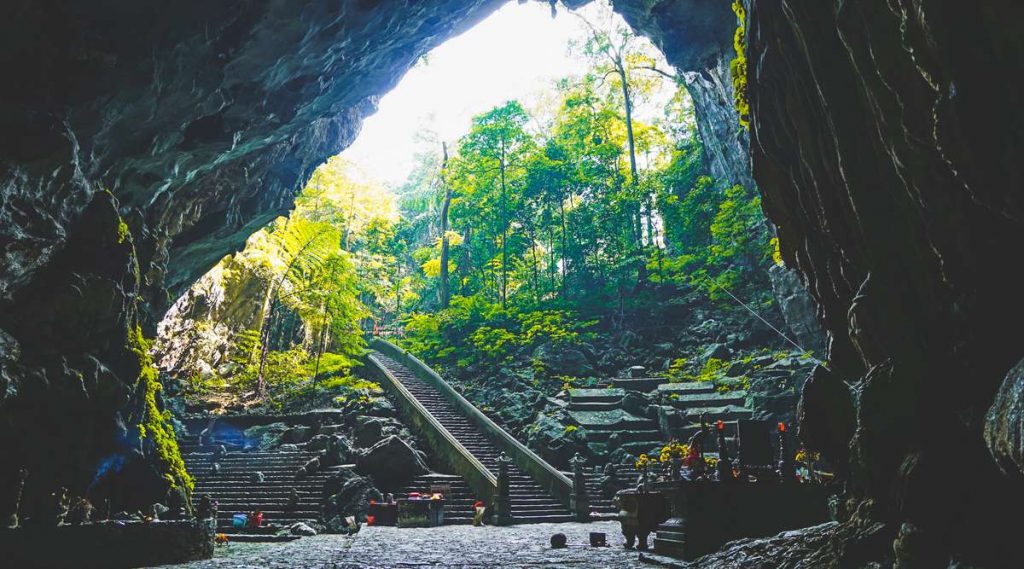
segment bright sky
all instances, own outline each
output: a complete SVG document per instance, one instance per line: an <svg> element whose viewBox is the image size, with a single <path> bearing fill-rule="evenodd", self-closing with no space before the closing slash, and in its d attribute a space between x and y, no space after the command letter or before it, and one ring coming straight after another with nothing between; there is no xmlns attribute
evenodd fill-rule
<svg viewBox="0 0 1024 569"><path fill-rule="evenodd" d="M521 100L528 107L540 92L558 78L582 74L586 66L582 58L572 56L568 51L569 40L586 37L584 24L560 5L558 16L552 19L549 5L538 2L510 2L485 20L463 34L447 41L430 52L426 59L409 71L393 90L381 99L378 112L365 121L359 138L341 155L355 164L367 175L388 184L397 184L403 181L413 166L413 157L418 148L416 133L425 128L437 132L444 141L453 142L468 131L473 116L511 99Z"/></svg>

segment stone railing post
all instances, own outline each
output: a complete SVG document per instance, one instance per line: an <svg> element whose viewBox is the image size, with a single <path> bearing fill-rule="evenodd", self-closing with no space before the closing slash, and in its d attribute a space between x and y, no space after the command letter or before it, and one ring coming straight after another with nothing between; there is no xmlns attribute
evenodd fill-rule
<svg viewBox="0 0 1024 569"><path fill-rule="evenodd" d="M510 525L512 522L510 492L509 465L513 462L503 451L497 459L498 465L497 488L495 499L495 519L494 523L497 525Z"/></svg>
<svg viewBox="0 0 1024 569"><path fill-rule="evenodd" d="M786 427L785 423L779 422L778 427L779 455L778 466L778 472L782 482L793 482L796 480L795 469L793 462L793 457L790 455L787 442Z"/></svg>
<svg viewBox="0 0 1024 569"><path fill-rule="evenodd" d="M717 443L719 458L717 465L718 479L720 482L734 481L733 467L728 450L725 434L725 422L719 419L716 424L717 438Z"/></svg>
<svg viewBox="0 0 1024 569"><path fill-rule="evenodd" d="M571 509L577 521L582 522L589 521L589 500L586 483L585 466L586 460L577 452L570 461L573 473L573 492L571 498Z"/></svg>

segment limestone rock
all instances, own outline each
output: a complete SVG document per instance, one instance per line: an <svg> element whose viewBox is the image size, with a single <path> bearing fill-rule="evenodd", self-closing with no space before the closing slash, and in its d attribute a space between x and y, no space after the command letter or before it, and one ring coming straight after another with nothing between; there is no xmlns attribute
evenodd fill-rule
<svg viewBox="0 0 1024 569"><path fill-rule="evenodd" d="M369 505L370 500L382 501L382 495L370 479L359 475L347 469L342 469L328 477L325 487L325 492L328 497L324 505L324 518L330 520L336 517L355 516L365 515ZM328 531L332 532L328 523Z"/></svg>
<svg viewBox="0 0 1024 569"><path fill-rule="evenodd" d="M853 435L856 422L852 396L845 384L834 373L822 366L817 366L804 385L800 401L798 415L798 430L800 438L809 449L822 452L823 456L841 468L845 468L848 461L850 440Z"/></svg>
<svg viewBox="0 0 1024 569"><path fill-rule="evenodd" d="M989 449L999 466L1006 474L1016 477L1024 477L1024 359L1007 373L999 390L987 414L984 434Z"/></svg>
<svg viewBox="0 0 1024 569"><path fill-rule="evenodd" d="M267 425L259 425L248 428L244 432L245 450L266 450L274 448L280 444L283 433L287 431L288 427L283 423L278 422Z"/></svg>
<svg viewBox="0 0 1024 569"><path fill-rule="evenodd" d="M355 426L353 432L354 441L357 446L362 447L372 447L386 437L392 435L398 434L401 428L401 423L391 418L370 416L357 416L355 422Z"/></svg>
<svg viewBox="0 0 1024 569"><path fill-rule="evenodd" d="M359 455L356 461L358 471L371 476L376 481L385 486L390 486L402 483L428 470L419 453L397 436L391 435L382 440Z"/></svg>
<svg viewBox="0 0 1024 569"><path fill-rule="evenodd" d="M317 535L316 530L306 524L301 522L298 522L289 526L289 531L292 535L309 536L313 536Z"/></svg>
<svg viewBox="0 0 1024 569"><path fill-rule="evenodd" d="M773 265L769 271L773 292L787 325L799 344L819 357L824 357L826 349L825 334L818 320L816 305L801 281L797 272L780 265Z"/></svg>
<svg viewBox="0 0 1024 569"><path fill-rule="evenodd" d="M706 360L713 358L721 360L729 360L732 356L732 352L728 347L723 344L716 343L710 345L704 350L703 359Z"/></svg>

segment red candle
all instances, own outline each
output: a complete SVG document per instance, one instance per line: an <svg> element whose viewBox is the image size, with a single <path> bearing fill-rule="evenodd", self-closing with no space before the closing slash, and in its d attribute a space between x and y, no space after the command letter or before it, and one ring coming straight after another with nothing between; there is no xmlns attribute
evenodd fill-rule
<svg viewBox="0 0 1024 569"><path fill-rule="evenodd" d="M718 432L719 431L724 431L725 427L725 424L723 420L718 420L716 424Z"/></svg>
<svg viewBox="0 0 1024 569"><path fill-rule="evenodd" d="M786 427L784 423L780 422L779 424L778 422L778 430L783 433L786 431Z"/></svg>

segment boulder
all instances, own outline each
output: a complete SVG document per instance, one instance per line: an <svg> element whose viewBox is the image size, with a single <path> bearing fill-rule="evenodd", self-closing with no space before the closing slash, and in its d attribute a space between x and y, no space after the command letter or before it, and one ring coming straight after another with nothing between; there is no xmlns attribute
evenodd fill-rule
<svg viewBox="0 0 1024 569"><path fill-rule="evenodd" d="M721 360L729 360L732 356L732 351L723 344L715 343L707 346L703 353L702 358L705 361L713 358Z"/></svg>
<svg viewBox="0 0 1024 569"><path fill-rule="evenodd" d="M316 530L306 524L301 522L298 522L289 526L289 531L292 535L309 536L313 536L317 535Z"/></svg>
<svg viewBox="0 0 1024 569"><path fill-rule="evenodd" d="M327 478L325 486L325 493L328 497L324 505L324 518L330 520L336 517L354 516L359 517L364 516L371 500L382 501L382 495L370 479L362 476L348 469L341 469ZM328 524L328 533L336 533Z"/></svg>
<svg viewBox="0 0 1024 569"><path fill-rule="evenodd" d="M732 363L729 367L726 373L727 377L739 377L743 376L746 372L750 370L750 364L744 362L741 360Z"/></svg>
<svg viewBox="0 0 1024 569"><path fill-rule="evenodd" d="M316 452L326 450L330 443L330 436L325 434L319 434L314 436L313 436L305 446L305 450Z"/></svg>
<svg viewBox="0 0 1024 569"><path fill-rule="evenodd" d="M622 399L621 408L629 413L642 417L648 417L650 412L651 405L647 397L637 392L629 391Z"/></svg>
<svg viewBox="0 0 1024 569"><path fill-rule="evenodd" d="M544 414L540 414L527 430L528 436L527 445L532 449L542 458L556 467L568 468L568 459L577 452L586 453L587 449L585 430L568 425L554 416Z"/></svg>
<svg viewBox="0 0 1024 569"><path fill-rule="evenodd" d="M392 418L361 415L356 417L353 435L357 446L366 448L371 447L385 438L385 437L398 434L402 426L399 422Z"/></svg>
<svg viewBox="0 0 1024 569"><path fill-rule="evenodd" d="M353 455L353 449L350 441L346 438L339 435L331 435L328 447L322 455L323 466L335 466L347 463Z"/></svg>
<svg viewBox="0 0 1024 569"><path fill-rule="evenodd" d="M675 347L673 343L669 342L662 343L658 343L653 346L656 352L660 355L672 355L675 351Z"/></svg>
<svg viewBox="0 0 1024 569"><path fill-rule="evenodd" d="M392 403L388 399L381 397L373 399L366 408L366 414L379 417L396 417L396 411Z"/></svg>
<svg viewBox="0 0 1024 569"><path fill-rule="evenodd" d="M986 416L984 435L989 450L999 466L1008 476L1017 477L1024 475L1024 360L1021 360L1004 378L1001 386Z"/></svg>
<svg viewBox="0 0 1024 569"><path fill-rule="evenodd" d="M850 440L853 436L857 426L857 412L855 408L853 395L848 387L839 377L824 366L817 366L804 384L799 403L798 416L798 433L801 440L808 449L818 451L841 470L845 469L849 459Z"/></svg>
<svg viewBox="0 0 1024 569"><path fill-rule="evenodd" d="M359 472L370 476L377 482L385 486L397 486L428 470L420 454L399 437L391 435L366 450L357 457L356 464Z"/></svg>
<svg viewBox="0 0 1024 569"><path fill-rule="evenodd" d="M540 361L551 375L566 375L576 377L581 377L593 375L595 370L586 355L577 347L546 344L542 344L534 350L532 357L536 360Z"/></svg>
<svg viewBox="0 0 1024 569"><path fill-rule="evenodd" d="M312 428L304 426L297 426L284 431L281 436L281 441L285 443L293 443L295 444L308 442L313 435Z"/></svg>

